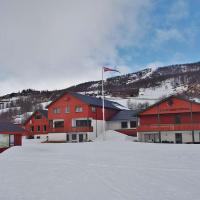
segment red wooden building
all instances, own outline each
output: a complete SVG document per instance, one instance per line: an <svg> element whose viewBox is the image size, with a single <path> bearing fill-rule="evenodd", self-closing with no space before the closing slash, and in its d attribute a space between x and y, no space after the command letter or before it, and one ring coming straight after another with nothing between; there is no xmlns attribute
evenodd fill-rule
<svg viewBox="0 0 200 200"><path fill-rule="evenodd" d="M49 105L47 106L48 110L48 117L50 125L49 136L48 134L49 140L56 140L77 141L81 142L83 141L92 140L98 136L98 134L102 133L102 122L103 124L102 115L102 99L84 95L77 93L69 92L63 94ZM105 120L107 121L109 120L120 111L119 104L114 102L105 100Z"/></svg>
<svg viewBox="0 0 200 200"><path fill-rule="evenodd" d="M0 122L0 153L9 148L9 147L16 146L21 146L22 144L22 136L25 132L26 131L17 125L7 122Z"/></svg>
<svg viewBox="0 0 200 200"><path fill-rule="evenodd" d="M28 118L24 124L24 127L27 132L26 136L29 138L46 138L49 130L48 110L37 110Z"/></svg>
<svg viewBox="0 0 200 200"><path fill-rule="evenodd" d="M200 143L200 104L177 96L171 96L151 106L145 110L139 113L139 127L137 128L138 136L139 141L150 142L174 143Z"/></svg>

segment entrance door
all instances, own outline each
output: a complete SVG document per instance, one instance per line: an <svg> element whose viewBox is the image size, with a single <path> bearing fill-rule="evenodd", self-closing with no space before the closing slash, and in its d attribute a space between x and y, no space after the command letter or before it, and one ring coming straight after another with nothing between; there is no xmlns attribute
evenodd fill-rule
<svg viewBox="0 0 200 200"><path fill-rule="evenodd" d="M10 140L9 143L10 141L10 146L14 146L14 135L10 135Z"/></svg>
<svg viewBox="0 0 200 200"><path fill-rule="evenodd" d="M79 134L79 142L83 142L83 134Z"/></svg>
<svg viewBox="0 0 200 200"><path fill-rule="evenodd" d="M182 133L175 133L175 139L177 144L181 144L182 142Z"/></svg>

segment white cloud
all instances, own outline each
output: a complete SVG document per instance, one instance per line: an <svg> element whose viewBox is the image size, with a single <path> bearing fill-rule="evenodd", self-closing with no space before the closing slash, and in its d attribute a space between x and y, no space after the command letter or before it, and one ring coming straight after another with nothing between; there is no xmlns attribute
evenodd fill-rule
<svg viewBox="0 0 200 200"><path fill-rule="evenodd" d="M125 66L117 51L117 48L129 45L137 45L146 32L148 17L148 12L152 5L152 0L100 0L102 1L94 0L25 0L0 0L0 70L2 75L0 75L0 94L4 94L10 92L26 88L47 89L54 89L63 88L85 81L93 80L101 78L100 67L107 62L111 65L116 65ZM127 69L124 71L131 71Z"/></svg>

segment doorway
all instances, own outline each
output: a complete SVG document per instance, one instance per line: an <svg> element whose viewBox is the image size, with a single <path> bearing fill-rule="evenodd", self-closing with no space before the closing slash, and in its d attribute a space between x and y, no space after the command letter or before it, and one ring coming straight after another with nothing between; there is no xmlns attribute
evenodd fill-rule
<svg viewBox="0 0 200 200"><path fill-rule="evenodd" d="M175 133L175 140L177 144L181 144L182 142L182 133Z"/></svg>
<svg viewBox="0 0 200 200"><path fill-rule="evenodd" d="M79 142L83 142L83 134L79 134Z"/></svg>

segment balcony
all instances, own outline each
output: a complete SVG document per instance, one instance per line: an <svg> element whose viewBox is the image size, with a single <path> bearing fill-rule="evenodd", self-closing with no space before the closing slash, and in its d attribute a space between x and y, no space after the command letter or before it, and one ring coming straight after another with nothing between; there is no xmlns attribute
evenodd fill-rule
<svg viewBox="0 0 200 200"><path fill-rule="evenodd" d="M65 127L65 128L63 127L61 128L52 128L48 131L50 132L53 133L60 133L75 132L93 132L93 127Z"/></svg>
<svg viewBox="0 0 200 200"><path fill-rule="evenodd" d="M194 124L162 124L158 125L160 124L150 125L142 125L137 128L137 131L142 132L157 131L157 132L160 131L181 131L186 130L184 131L196 130L200 130L200 124L196 123L192 123Z"/></svg>
<svg viewBox="0 0 200 200"><path fill-rule="evenodd" d="M71 127L69 130L69 132L93 132L93 127Z"/></svg>

